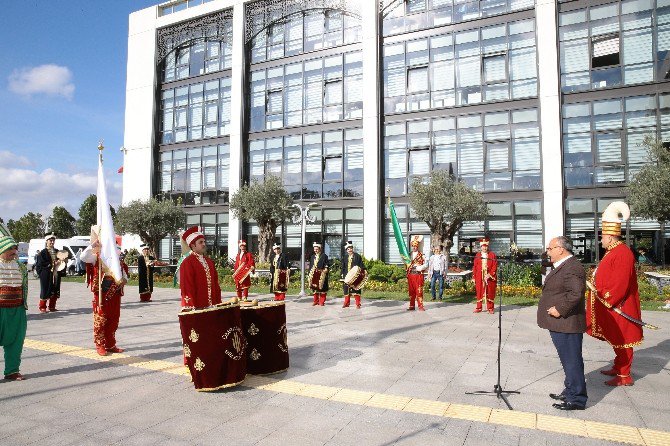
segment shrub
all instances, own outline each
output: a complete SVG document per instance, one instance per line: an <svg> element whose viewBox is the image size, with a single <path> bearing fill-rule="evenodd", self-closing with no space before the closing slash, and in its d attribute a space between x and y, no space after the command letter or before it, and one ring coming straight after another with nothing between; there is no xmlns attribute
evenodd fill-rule
<svg viewBox="0 0 670 446"><path fill-rule="evenodd" d="M541 279L540 264L507 263L502 263L499 267L499 277L501 278L503 285L520 286L541 286Z"/></svg>

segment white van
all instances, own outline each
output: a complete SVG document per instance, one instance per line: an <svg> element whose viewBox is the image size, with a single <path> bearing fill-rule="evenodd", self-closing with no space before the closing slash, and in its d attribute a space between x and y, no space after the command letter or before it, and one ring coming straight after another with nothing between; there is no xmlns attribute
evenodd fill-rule
<svg viewBox="0 0 670 446"><path fill-rule="evenodd" d="M68 264L66 270L68 275L84 274L81 265L76 265L79 258L80 250L83 251L90 243L90 236L77 236L69 239L56 239L54 245L55 250L64 250L68 251L69 257ZM29 271L33 270L37 254L46 247L46 241L43 239L31 239L29 243L28 252L28 262L27 267Z"/></svg>

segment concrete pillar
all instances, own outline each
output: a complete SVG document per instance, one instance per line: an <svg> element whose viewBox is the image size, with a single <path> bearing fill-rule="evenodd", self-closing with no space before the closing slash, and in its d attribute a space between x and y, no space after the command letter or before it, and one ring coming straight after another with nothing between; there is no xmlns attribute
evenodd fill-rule
<svg viewBox="0 0 670 446"><path fill-rule="evenodd" d="M242 184L243 164L243 152L245 108L244 94L245 88L245 37L244 4L243 0L237 0L233 6L233 34L232 57L231 90L230 159L229 192L231 196L237 192ZM241 221L234 217L231 211L229 221L228 247L229 255L236 252L237 243L241 236Z"/></svg>
<svg viewBox="0 0 670 446"><path fill-rule="evenodd" d="M156 7L135 11L129 17L127 76L124 142L123 205L137 199L146 200L151 198L154 167L152 149L154 109L155 105L154 96L156 81ZM116 150L111 147L107 150Z"/></svg>
<svg viewBox="0 0 670 446"><path fill-rule="evenodd" d="M563 180L561 134L561 115L557 18L557 5L555 0L538 0L536 6L537 52L542 56L538 59L541 138L543 202L544 244L555 237L564 234L564 213L565 205L563 193Z"/></svg>
<svg viewBox="0 0 670 446"><path fill-rule="evenodd" d="M381 84L380 79L380 24L378 2L370 1L361 2L362 30L363 88L363 127L364 189L363 207L364 215L364 234L363 255L368 258L380 258L380 252L382 216L380 209L382 197L380 183L380 148L381 144L380 119L381 112L380 105Z"/></svg>

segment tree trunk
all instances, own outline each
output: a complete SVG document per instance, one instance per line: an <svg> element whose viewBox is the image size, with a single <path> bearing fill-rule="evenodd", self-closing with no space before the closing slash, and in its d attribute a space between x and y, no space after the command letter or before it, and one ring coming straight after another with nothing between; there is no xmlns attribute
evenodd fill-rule
<svg viewBox="0 0 670 446"><path fill-rule="evenodd" d="M666 262L665 255L665 221L660 221L660 231L661 235L660 240L660 262L658 263L664 267Z"/></svg>
<svg viewBox="0 0 670 446"><path fill-rule="evenodd" d="M276 226L271 224L267 224L262 226L259 225L259 234L258 238L259 248L259 255L258 260L260 263L264 263L269 262L272 244L274 240L276 230Z"/></svg>

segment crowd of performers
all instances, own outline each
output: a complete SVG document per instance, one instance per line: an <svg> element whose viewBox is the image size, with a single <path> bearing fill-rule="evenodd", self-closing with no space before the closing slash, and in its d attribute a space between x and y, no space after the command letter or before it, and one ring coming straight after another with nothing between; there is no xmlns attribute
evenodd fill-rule
<svg viewBox="0 0 670 446"><path fill-rule="evenodd" d="M613 347L615 357L612 367L601 372L609 377L608 386L632 385L631 368L633 360L633 347L639 345L643 339L640 304L633 253L621 240L621 224L617 213L615 217L604 215L601 242L606 252L587 284L590 290L584 304L576 303L582 310L576 312L559 303L545 310L551 317L558 318L583 314L584 324L579 323L576 330L607 342ZM5 366L4 375L7 380L24 380L20 372L21 354L26 331L27 287L27 274L24 266L17 261L17 243L3 226L0 230L0 343L4 350ZM116 343L116 331L119 325L121 301L128 276L128 267L120 256L122 278L114 278L100 262L98 232L93 227L90 244L80 257L87 265L87 283L92 294L93 336L96 351L102 356L123 351ZM215 265L208 256L205 237L195 226L186 230L181 237L184 252L191 252L183 260L179 268L182 308L194 310L222 305L221 290ZM54 312L60 293L61 261L54 247L55 234L45 236L45 247L39 254L36 265L40 286L39 313ZM474 259L473 278L476 290L475 314L486 311L493 315L497 281L498 260L491 250L487 239L481 239L479 252ZM409 300L408 310L424 311L423 290L425 272L444 274L442 264L434 264L423 256L423 240L421 235L411 237L411 255L406 266ZM367 275L363 261L351 242L347 242L342 267L344 308L350 307L352 298L356 308L361 308L361 294ZM313 293L312 306L325 306L329 289L328 274L329 260L320 243L314 243L309 263L309 285ZM279 245L275 243L270 261L270 289L276 304L282 306L288 288L289 264ZM237 297L241 303L247 301L251 284L250 277L255 271L255 262L244 241L240 241L233 274ZM149 253L148 246L144 245L138 262L140 301L150 301L153 288L153 271L160 264ZM546 249L560 248L560 252L569 251L564 237ZM233 334L231 344L238 350L246 344ZM285 321L283 327L276 332L286 340ZM621 212L625 220L630 215L626 205L626 212ZM249 334L258 328L252 322ZM205 365L192 363L194 370ZM570 251L560 259L572 257ZM554 396L564 398L563 393ZM185 349L184 358L189 356Z"/></svg>

